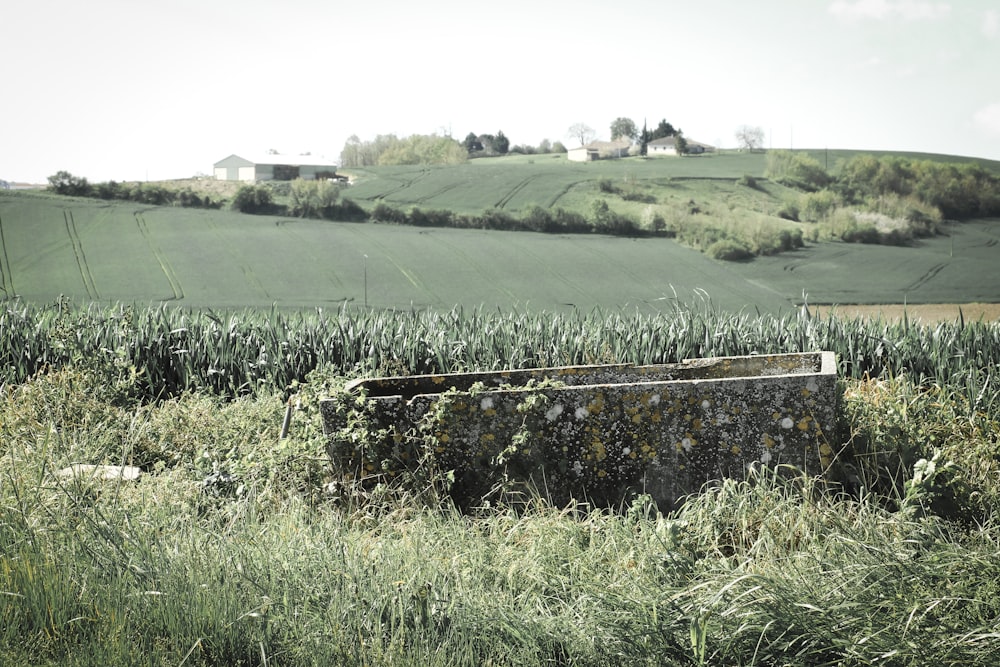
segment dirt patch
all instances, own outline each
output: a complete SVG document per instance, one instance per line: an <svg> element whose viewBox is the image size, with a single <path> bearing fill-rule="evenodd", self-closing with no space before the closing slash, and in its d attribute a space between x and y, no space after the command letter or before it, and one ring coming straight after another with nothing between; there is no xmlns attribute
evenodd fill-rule
<svg viewBox="0 0 1000 667"><path fill-rule="evenodd" d="M948 321L957 321L961 315L967 322L980 320L994 322L1000 321L1000 303L969 303L965 304L904 304L809 306L810 311L825 317L831 313L844 318L867 318L874 319L881 318L888 321L897 321L902 320L904 312L910 321L931 324Z"/></svg>

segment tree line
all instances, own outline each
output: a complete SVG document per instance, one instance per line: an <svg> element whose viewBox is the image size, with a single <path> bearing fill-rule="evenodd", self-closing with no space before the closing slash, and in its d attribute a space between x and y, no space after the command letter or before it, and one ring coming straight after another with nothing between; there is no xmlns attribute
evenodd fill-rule
<svg viewBox="0 0 1000 667"><path fill-rule="evenodd" d="M84 177L76 176L67 171L60 171L48 178L48 190L61 195L113 200L132 201L152 205L177 205L187 207L212 208L221 208L224 202L220 199L213 199L207 194L199 193L188 187L178 189L170 188L154 183L119 183L114 180L92 184Z"/></svg>
<svg viewBox="0 0 1000 667"><path fill-rule="evenodd" d="M393 134L377 135L373 140L363 141L356 135L349 136L340 154L340 166L346 167L382 166L423 164L434 165L450 165L459 164L471 158L494 157L511 154L566 153L565 147L558 141L554 143L545 138L536 146L523 144L513 145L501 129L496 134L470 132L461 143L449 136L433 135L416 135L400 138Z"/></svg>

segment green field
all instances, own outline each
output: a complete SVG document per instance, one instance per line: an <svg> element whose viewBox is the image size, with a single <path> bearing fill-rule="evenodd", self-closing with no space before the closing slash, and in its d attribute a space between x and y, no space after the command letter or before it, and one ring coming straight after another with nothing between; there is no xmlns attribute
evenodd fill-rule
<svg viewBox="0 0 1000 667"><path fill-rule="evenodd" d="M987 219L949 226L950 236L934 237L907 248L821 242L791 253L740 263L717 262L665 238L630 238L394 226L365 223L340 223L273 216L250 216L227 211L186 209L16 193L0 195L0 285L6 298L17 296L29 302L50 302L63 295L82 302L172 302L189 307L327 307L346 303L377 308L448 309L456 305L555 310L592 307L661 310L697 294L707 295L718 306L731 311L747 307L773 313L801 302L804 292L811 303L944 303L1000 300L1000 225ZM465 169L491 169L474 163Z"/></svg>

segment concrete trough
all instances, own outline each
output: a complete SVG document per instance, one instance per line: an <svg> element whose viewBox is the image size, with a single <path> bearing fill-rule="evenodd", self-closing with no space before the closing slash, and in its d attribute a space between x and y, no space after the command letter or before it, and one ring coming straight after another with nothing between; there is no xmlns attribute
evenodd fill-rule
<svg viewBox="0 0 1000 667"><path fill-rule="evenodd" d="M353 381L345 387L345 399L320 402L333 465L344 477L379 479L432 463L439 471L454 471L453 495L461 504L474 503L501 482L530 482L557 502L586 499L602 504L619 504L631 493L649 493L662 508L670 507L711 480L744 477L749 466L790 464L811 474L822 473L832 462L833 451L826 439L836 421L837 387L836 358L832 352L706 358L661 365L594 365L472 373L374 378Z"/></svg>

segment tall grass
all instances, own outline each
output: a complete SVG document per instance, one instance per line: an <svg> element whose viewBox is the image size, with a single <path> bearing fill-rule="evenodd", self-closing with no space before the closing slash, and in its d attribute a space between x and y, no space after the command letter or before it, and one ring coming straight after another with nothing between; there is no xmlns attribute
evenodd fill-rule
<svg viewBox="0 0 1000 667"><path fill-rule="evenodd" d="M1000 649L1000 456L996 324L961 322L933 327L812 317L801 311L782 318L719 314L709 307L680 307L665 317L596 312L548 316L484 311L429 313L202 314L168 310L30 308L9 303L3 312L5 377L0 388L0 664L81 665L485 665L729 664L742 665L989 664ZM348 374L379 371L418 372L608 361L657 362L696 356L820 348L838 350L844 376L843 429L838 442L847 484L832 485L787 471L759 471L745 481L716 482L665 517L643 495L612 510L550 506L536 497L465 513L384 486L353 497L330 484L316 402ZM135 483L104 482L57 474L76 462L141 464L144 475ZM286 439L278 437L287 392L294 382L299 409Z"/></svg>
<svg viewBox="0 0 1000 667"><path fill-rule="evenodd" d="M678 303L670 312L653 314L599 310L550 313L456 309L448 312L351 310L211 312L162 307L146 309L124 306L69 308L64 302L45 307L8 302L0 311L0 354L1 382L19 383L45 369L57 368L74 360L111 370L134 369L136 390L150 398L173 396L195 388L229 396L253 394L260 388L285 390L319 367L346 373L430 373L609 362L670 363L693 357L828 350L836 351L845 377L907 374L943 385L961 379L980 394L979 401L995 400L997 387L994 369L1000 366L1000 327L996 323L960 321L920 327L905 319L900 322L812 316L806 307L775 316L745 312L735 314L719 311L707 300L693 304Z"/></svg>

